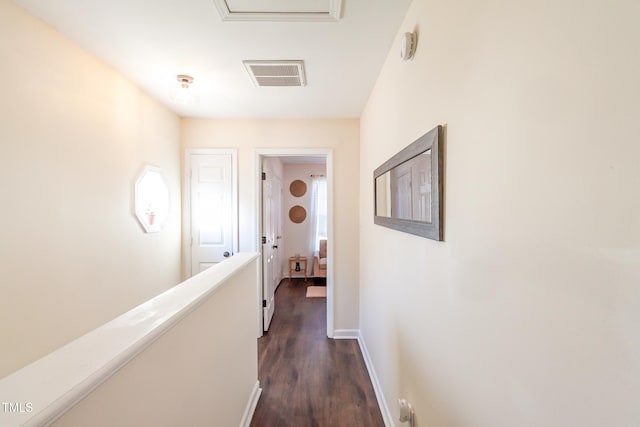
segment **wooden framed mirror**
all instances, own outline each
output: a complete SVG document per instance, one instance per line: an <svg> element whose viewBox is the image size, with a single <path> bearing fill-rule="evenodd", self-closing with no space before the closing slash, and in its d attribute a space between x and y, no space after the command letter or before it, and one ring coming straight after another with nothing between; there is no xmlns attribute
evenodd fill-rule
<svg viewBox="0 0 640 427"><path fill-rule="evenodd" d="M374 223L386 227L432 239L442 241L444 236L443 229L443 180L442 126L437 126L389 159L374 171Z"/></svg>

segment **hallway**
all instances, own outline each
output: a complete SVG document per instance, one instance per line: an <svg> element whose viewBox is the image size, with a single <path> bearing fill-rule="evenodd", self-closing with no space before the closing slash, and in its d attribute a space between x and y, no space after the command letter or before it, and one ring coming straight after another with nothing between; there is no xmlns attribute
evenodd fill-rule
<svg viewBox="0 0 640 427"><path fill-rule="evenodd" d="M301 279L294 279L290 284L287 279L282 282L276 291L276 310L269 332L258 340L259 378L263 390L251 423L252 427L318 427L333 426L366 427L385 426L383 421L365 365L356 340L333 340L326 337L326 298L305 298L306 287L313 282L305 282Z"/></svg>

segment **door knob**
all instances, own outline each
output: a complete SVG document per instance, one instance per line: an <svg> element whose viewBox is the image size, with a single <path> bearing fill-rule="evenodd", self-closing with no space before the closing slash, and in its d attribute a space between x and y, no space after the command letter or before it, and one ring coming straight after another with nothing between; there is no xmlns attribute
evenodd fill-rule
<svg viewBox="0 0 640 427"><path fill-rule="evenodd" d="M272 247L273 249L277 249L278 247L278 245L273 245Z"/></svg>
<svg viewBox="0 0 640 427"><path fill-rule="evenodd" d="M226 258L230 257L230 253L227 251L226 250L223 254L224 257Z"/></svg>

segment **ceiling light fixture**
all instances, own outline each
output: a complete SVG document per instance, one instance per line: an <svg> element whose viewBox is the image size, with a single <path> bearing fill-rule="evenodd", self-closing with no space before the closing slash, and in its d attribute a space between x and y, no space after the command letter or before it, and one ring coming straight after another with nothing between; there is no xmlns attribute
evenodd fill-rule
<svg viewBox="0 0 640 427"><path fill-rule="evenodd" d="M190 87L194 83L194 78L188 75L181 74L177 75L177 80L181 87L173 93L172 98L175 102L182 104L192 104L197 102L198 98L197 96Z"/></svg>

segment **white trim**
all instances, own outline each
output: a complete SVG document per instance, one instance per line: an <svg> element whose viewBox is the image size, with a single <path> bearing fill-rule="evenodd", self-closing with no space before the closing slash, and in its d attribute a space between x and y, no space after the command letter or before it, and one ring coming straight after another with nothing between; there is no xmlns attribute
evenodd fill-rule
<svg viewBox="0 0 640 427"><path fill-rule="evenodd" d="M258 337L262 337L264 333L264 325L263 327L264 317L263 303L264 297L263 274L263 246L261 242L262 228L262 182L261 178L262 168L261 155L258 150L255 150L254 159L254 179L256 203L255 204L256 218L254 242L255 246L254 250L260 254L260 260L258 270L258 276L256 286L256 290L258 298L257 303L257 321Z"/></svg>
<svg viewBox="0 0 640 427"><path fill-rule="evenodd" d="M239 426L242 427L250 427L251 422L260 397L262 392L262 388L260 388L260 383L261 382L257 381L252 391Z"/></svg>
<svg viewBox="0 0 640 427"><path fill-rule="evenodd" d="M257 329L257 338L262 337L264 332L263 329L263 320L264 318L262 302L263 300L263 284L262 275L263 271L262 264L262 255L261 251L258 251L259 257L258 267L256 270L256 294L258 298L256 302L258 316L256 325ZM262 245L259 245L260 248Z"/></svg>
<svg viewBox="0 0 640 427"><path fill-rule="evenodd" d="M239 252L238 199L238 150L233 148L198 148L198 149L185 149L183 184L183 206L182 210L183 220L182 219L183 229L182 245L183 251L183 279L185 280L192 276L191 249L191 238L192 234L191 225L191 155L222 155L226 154L231 155L232 161L232 221L233 233L232 242L234 254Z"/></svg>
<svg viewBox="0 0 640 427"><path fill-rule="evenodd" d="M343 329L334 331L334 339L357 339L363 359L368 372L381 413L386 427L395 427L392 416L387 405L377 376L370 356L364 341L364 339L359 329Z"/></svg>
<svg viewBox="0 0 640 427"><path fill-rule="evenodd" d="M285 12L281 13L271 12L232 12L229 8L225 0L214 0L214 3L223 21L257 21L286 22L336 22L341 19L342 11L342 0L330 0L329 9L325 12L308 13L300 12Z"/></svg>
<svg viewBox="0 0 640 427"><path fill-rule="evenodd" d="M381 387L370 356L360 330L357 330L357 338L364 361L367 368L377 401L386 427L395 427L392 416L388 407ZM351 333L355 330L346 330Z"/></svg>
<svg viewBox="0 0 640 427"><path fill-rule="evenodd" d="M262 197L260 176L261 170L261 157L325 157L326 161L327 195L327 232L328 236L327 251L327 274L326 278L327 296L326 301L327 335L330 339L334 337L334 291L333 287L334 279L334 217L334 205L333 201L334 193L334 185L333 148L261 148L254 150L254 177L256 201L256 232L255 237L256 251L261 252L260 239L262 228L261 197ZM262 319L262 304L263 297L262 282L258 283L258 304L259 310L258 319ZM263 335L262 326L262 320L258 321L259 337ZM263 267L260 263L260 272Z"/></svg>
<svg viewBox="0 0 640 427"><path fill-rule="evenodd" d="M224 262L218 264L153 298L56 350L40 359L0 380L0 396L10 402L31 402L33 411L29 413L14 413L2 414L3 425L44 426L51 424L155 341L161 337L206 300L228 284L234 276L258 258L258 253L239 253Z"/></svg>
<svg viewBox="0 0 640 427"><path fill-rule="evenodd" d="M334 246L335 242L334 235L334 183L333 150L329 148L326 158L327 201L327 208L328 212L327 221L327 276L326 280L327 290L327 334L329 338L333 338L334 326L334 264Z"/></svg>
<svg viewBox="0 0 640 427"><path fill-rule="evenodd" d="M343 329L339 330L335 330L333 336L334 339L359 339L360 335L360 331L357 329Z"/></svg>

